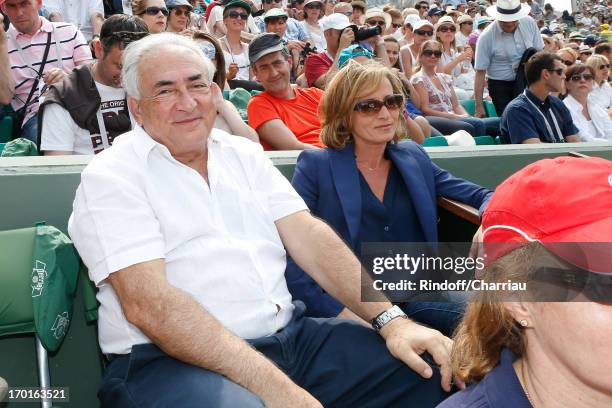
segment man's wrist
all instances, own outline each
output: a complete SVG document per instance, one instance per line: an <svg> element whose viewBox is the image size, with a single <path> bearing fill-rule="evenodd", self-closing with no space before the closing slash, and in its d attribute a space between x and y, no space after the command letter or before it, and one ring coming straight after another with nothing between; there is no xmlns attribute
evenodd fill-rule
<svg viewBox="0 0 612 408"><path fill-rule="evenodd" d="M395 305L378 314L372 321L372 327L378 332L388 324L390 324L394 320L401 318L407 318L407 316L402 310L399 306Z"/></svg>

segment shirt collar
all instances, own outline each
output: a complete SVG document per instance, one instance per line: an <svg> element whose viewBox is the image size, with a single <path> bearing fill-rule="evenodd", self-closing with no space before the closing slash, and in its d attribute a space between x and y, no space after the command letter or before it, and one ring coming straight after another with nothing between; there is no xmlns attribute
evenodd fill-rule
<svg viewBox="0 0 612 408"><path fill-rule="evenodd" d="M39 15L39 19L43 22L38 32L52 33L54 29L53 25L50 21L45 18ZM19 31L14 27L12 23L11 23L8 31L14 38L18 38L21 36L25 36L27 35Z"/></svg>
<svg viewBox="0 0 612 408"><path fill-rule="evenodd" d="M519 380L512 364L518 357L509 350L505 349L501 352L500 363L482 380L486 382L486 392L488 401L492 407L501 408L533 408L527 397Z"/></svg>
<svg viewBox="0 0 612 408"><path fill-rule="evenodd" d="M536 95L527 88L525 92L526 97L530 99L535 105L541 109L548 108L550 105L550 96L547 96L545 100L541 101Z"/></svg>

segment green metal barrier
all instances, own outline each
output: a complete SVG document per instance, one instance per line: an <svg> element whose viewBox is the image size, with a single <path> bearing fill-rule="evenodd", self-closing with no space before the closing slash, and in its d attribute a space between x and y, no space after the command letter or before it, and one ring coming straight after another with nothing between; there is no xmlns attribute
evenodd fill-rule
<svg viewBox="0 0 612 408"><path fill-rule="evenodd" d="M91 158L82 156L65 157L28 157L0 158L0 190L2 194L0 201L0 230L19 228L32 225L43 220L65 232L68 218L71 212L73 198L80 179L80 173ZM48 356L52 385L70 387L70 403L53 405L61 407L95 407L99 405L96 394L103 372L103 364L97 345L97 332L95 322L88 323L86 319L95 319L96 303L94 293L90 284L83 279L79 285L74 305L74 317L65 340L58 352ZM486 187L493 188L510 175L526 165L542 158L564 156L570 151L578 151L588 155L603 157L612 160L612 144L583 143L533 146L502 145L490 145L470 147L437 147L427 148L429 155L436 164L458 176L470 180ZM38 382L34 340L29 336L17 335L0 339L0 375L6 379L11 386L36 386ZM445 241L470 241L474 229L473 225L452 218L442 210L440 214L440 240ZM298 152L268 152L271 159L284 176L290 179L293 173ZM40 407L37 403L11 403L0 406L4 408L19 408Z"/></svg>

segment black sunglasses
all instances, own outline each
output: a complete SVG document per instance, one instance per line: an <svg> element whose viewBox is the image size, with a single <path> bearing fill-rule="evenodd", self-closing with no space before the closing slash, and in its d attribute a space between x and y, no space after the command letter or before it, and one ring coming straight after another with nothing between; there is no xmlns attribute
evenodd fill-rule
<svg viewBox="0 0 612 408"><path fill-rule="evenodd" d="M544 267L538 269L532 277L532 281L554 285L557 288L553 288L545 293L539 293L543 301L572 301L580 294L584 295L588 300L595 302L608 303L612 302L612 274L599 273L593 272L573 266L568 269L564 268ZM570 289L575 295L568 297Z"/></svg>
<svg viewBox="0 0 612 408"><path fill-rule="evenodd" d="M442 54L442 51L438 50L424 50L422 53L423 56L428 57L435 56L436 58L440 58Z"/></svg>
<svg viewBox="0 0 612 408"><path fill-rule="evenodd" d="M569 60L562 60L562 61L566 66L570 66L573 65L573 62Z"/></svg>
<svg viewBox="0 0 612 408"><path fill-rule="evenodd" d="M402 27L402 24L400 24L392 23L392 26L397 29Z"/></svg>
<svg viewBox="0 0 612 408"><path fill-rule="evenodd" d="M283 1L281 0L263 0L263 3L266 4L280 3Z"/></svg>
<svg viewBox="0 0 612 408"><path fill-rule="evenodd" d="M562 68L559 68L555 69L547 69L547 71L556 73L556 74L560 76L563 75L564 71L564 69Z"/></svg>
<svg viewBox="0 0 612 408"><path fill-rule="evenodd" d="M386 24L384 20L372 20L370 21L366 21L366 24L371 27L377 26L384 27L386 26Z"/></svg>
<svg viewBox="0 0 612 408"><path fill-rule="evenodd" d="M473 22L469 21L465 22L460 23L460 25L465 25L463 24L468 25L473 25Z"/></svg>
<svg viewBox="0 0 612 408"><path fill-rule="evenodd" d="M169 9L174 12L175 15L180 17L181 16L189 17L191 13L190 11L186 9L182 10L178 8Z"/></svg>
<svg viewBox="0 0 612 408"><path fill-rule="evenodd" d="M437 30L440 32L456 32L456 28L453 26L447 26L445 27L441 27Z"/></svg>
<svg viewBox="0 0 612 408"><path fill-rule="evenodd" d="M379 113L384 105L388 110L395 110L402 109L404 104L404 99L403 95L399 94L392 94L384 97L382 101L377 99L370 99L358 102L355 104L354 111L367 114L372 114Z"/></svg>
<svg viewBox="0 0 612 408"><path fill-rule="evenodd" d="M429 6L427 5L416 5L415 8L416 9L418 10L423 9L429 9Z"/></svg>
<svg viewBox="0 0 612 408"><path fill-rule="evenodd" d="M591 81L593 80L593 76L590 74L575 74L577 75L573 75L569 78L567 78L567 80L571 80L573 82L578 82L584 79L586 81Z"/></svg>
<svg viewBox="0 0 612 408"><path fill-rule="evenodd" d="M232 19L236 19L240 18L243 20L247 20L248 18L248 14L246 13L240 13L235 11L231 11L228 13L228 17Z"/></svg>
<svg viewBox="0 0 612 408"><path fill-rule="evenodd" d="M413 31L415 32L414 33L418 35L427 36L433 36L433 31L426 31L418 29Z"/></svg>
<svg viewBox="0 0 612 408"><path fill-rule="evenodd" d="M309 4L304 6L304 8L314 10L319 10L323 7L321 5L317 3L318 4Z"/></svg>
<svg viewBox="0 0 612 408"><path fill-rule="evenodd" d="M601 70L608 68L608 69L610 68L610 64L603 64L605 65L600 65L599 68Z"/></svg>
<svg viewBox="0 0 612 408"><path fill-rule="evenodd" d="M152 16L157 15L160 11L164 16L168 16L169 12L168 9L159 7L149 7L144 10L143 14L146 14Z"/></svg>

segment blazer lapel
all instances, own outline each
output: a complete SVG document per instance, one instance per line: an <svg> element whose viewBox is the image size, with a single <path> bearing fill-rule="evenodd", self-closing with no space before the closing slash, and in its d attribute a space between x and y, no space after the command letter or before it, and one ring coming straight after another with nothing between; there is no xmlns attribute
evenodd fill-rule
<svg viewBox="0 0 612 408"><path fill-rule="evenodd" d="M350 236L352 246L354 246L357 236L361 219L361 197L359 177L354 155L354 146L350 142L343 150L329 149L330 157L330 164L333 182L341 205Z"/></svg>
<svg viewBox="0 0 612 408"><path fill-rule="evenodd" d="M421 227L427 241L432 242L437 241L437 231L435 227L433 230L429 226L436 226L436 216L435 199L436 201L435 187L432 191L430 184L426 182L425 178L421 169L416 160L409 152L402 148L397 144L389 144L387 151L389 156L396 167L399 171L411 196Z"/></svg>

